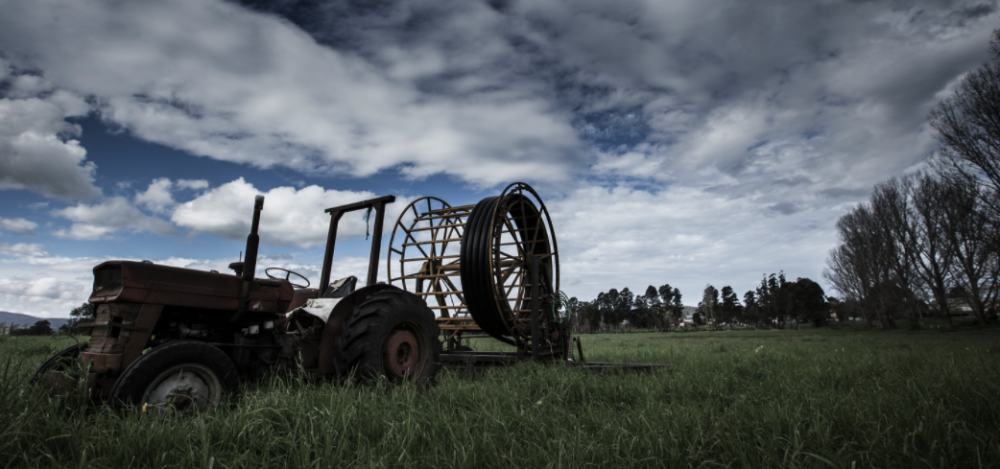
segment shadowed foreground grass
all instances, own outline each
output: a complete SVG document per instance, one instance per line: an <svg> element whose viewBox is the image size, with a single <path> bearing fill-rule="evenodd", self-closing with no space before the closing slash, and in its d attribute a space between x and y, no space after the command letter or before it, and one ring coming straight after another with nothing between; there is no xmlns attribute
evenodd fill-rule
<svg viewBox="0 0 1000 469"><path fill-rule="evenodd" d="M172 422L131 415L123 418L74 397L61 398L25 385L29 376L48 354L73 342L47 338L5 338L0 344L0 460L8 467L556 467L1000 467L1000 331L991 329L956 333L884 331L852 332L821 330L595 335L582 336L588 361L671 362L674 371L602 374L527 363L480 373L442 372L435 387L422 391L410 388L386 389L275 378L266 383L245 387L234 405L210 415Z"/></svg>

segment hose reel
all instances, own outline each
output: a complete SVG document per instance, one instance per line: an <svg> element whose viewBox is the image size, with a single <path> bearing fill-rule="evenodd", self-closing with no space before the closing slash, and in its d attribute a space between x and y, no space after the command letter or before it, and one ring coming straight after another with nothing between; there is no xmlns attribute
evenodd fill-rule
<svg viewBox="0 0 1000 469"><path fill-rule="evenodd" d="M486 197L476 204L454 207L439 198L425 197L416 200L406 207L394 226L388 257L388 273L391 284L422 297L438 315L437 320L447 339L463 331L481 331L507 343L523 343L531 337L531 278L528 265L531 257L538 258L538 283L541 305L540 321L545 324L554 320L550 307L554 292L559 292L558 248L549 213L537 193L527 184L515 183L506 187L499 196Z"/></svg>

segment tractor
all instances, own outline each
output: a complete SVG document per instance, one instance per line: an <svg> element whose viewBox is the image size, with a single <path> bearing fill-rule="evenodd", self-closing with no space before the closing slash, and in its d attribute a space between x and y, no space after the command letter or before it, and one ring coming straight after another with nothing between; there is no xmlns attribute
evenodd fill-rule
<svg viewBox="0 0 1000 469"><path fill-rule="evenodd" d="M112 260L94 267L94 287L88 301L97 307L94 321L76 326L90 331L90 341L58 352L42 365L31 380L65 386L75 378L85 380L88 397L124 411L137 408L154 413L207 411L225 400L245 380L254 380L276 369L322 378L385 381L392 384L430 385L442 365L470 366L501 365L524 359L560 361L572 360L569 331L558 288L558 252L549 214L534 189L523 183L514 183L498 195L471 205L454 207L435 197L416 199L403 210L393 229L387 257L388 283L378 283L378 267L386 205L396 202L392 195L326 209L330 222L318 288L311 288L306 276L280 267L265 268L265 278L255 278L263 196L256 197L245 259L228 265L234 274L180 268L143 261ZM376 211L366 284L358 289L356 276L330 281L339 221L344 214L361 210ZM492 337L516 347L516 352L476 352L462 338Z"/></svg>

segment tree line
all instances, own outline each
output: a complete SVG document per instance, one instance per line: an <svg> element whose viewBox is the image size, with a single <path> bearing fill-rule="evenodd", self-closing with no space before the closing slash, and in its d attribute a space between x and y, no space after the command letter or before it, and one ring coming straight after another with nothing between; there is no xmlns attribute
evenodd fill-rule
<svg viewBox="0 0 1000 469"><path fill-rule="evenodd" d="M701 301L698 306L698 314L705 318L705 323L710 326L736 325L784 328L790 321L796 324L811 323L816 326L825 326L831 313L822 287L810 278L798 278L794 281L787 281L783 271L776 274L765 275L756 289L744 292L742 304L734 290L726 285L720 292L710 285L705 288Z"/></svg>
<svg viewBox="0 0 1000 469"><path fill-rule="evenodd" d="M942 100L929 116L929 124L935 131L941 149L929 159L929 170L881 182L876 185L869 200L854 207L837 222L839 244L830 251L824 276L844 298L840 308L862 317L869 327L877 320L884 327L897 328L896 318L908 318L910 329L919 327L919 316L931 313L942 318L947 329L954 329L952 316L956 309L969 310L980 326L996 320L1000 288L1000 105L1000 30L995 30L990 45L990 59L962 79L952 96Z"/></svg>
<svg viewBox="0 0 1000 469"><path fill-rule="evenodd" d="M643 295L635 295L627 286L620 291L615 288L602 292L592 301L580 301L576 297L570 298L566 306L573 319L572 328L578 332L589 332L618 329L624 324L638 328L669 329L672 320L675 322L683 317L684 307L680 290L667 284L656 288L650 284Z"/></svg>
<svg viewBox="0 0 1000 469"><path fill-rule="evenodd" d="M825 324L830 314L830 308L822 288L815 282L807 278L799 278L795 281L787 281L783 272L765 275L756 289L747 291L743 296L742 302L732 287L724 286L720 291L710 284L704 289L702 298L692 315L693 325L706 325L713 329L725 326L784 327L790 321L797 323L810 322L818 326ZM575 297L569 299L566 306L572 312L574 332L615 331L624 327L665 331L682 324L685 317L685 309L679 289L666 284L659 287L648 286L644 294L636 295L626 287L620 291L614 288L600 294L592 301L581 301Z"/></svg>
<svg viewBox="0 0 1000 469"><path fill-rule="evenodd" d="M54 333L50 322L46 320L41 320L36 322L32 325L27 327L21 327L17 324L12 323L9 327L4 323L0 323L0 335L21 336L39 336L50 335Z"/></svg>

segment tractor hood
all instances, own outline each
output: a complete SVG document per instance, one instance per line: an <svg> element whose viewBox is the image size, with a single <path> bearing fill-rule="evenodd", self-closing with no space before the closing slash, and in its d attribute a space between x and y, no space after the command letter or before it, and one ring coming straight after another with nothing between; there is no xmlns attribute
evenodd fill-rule
<svg viewBox="0 0 1000 469"><path fill-rule="evenodd" d="M102 263L94 268L95 281L89 303L102 303L120 302L214 309L234 311L239 308L244 289L243 278L233 275L141 262L116 260ZM247 310L251 311L285 313L293 297L293 288L287 280L265 279L255 279L250 282Z"/></svg>

